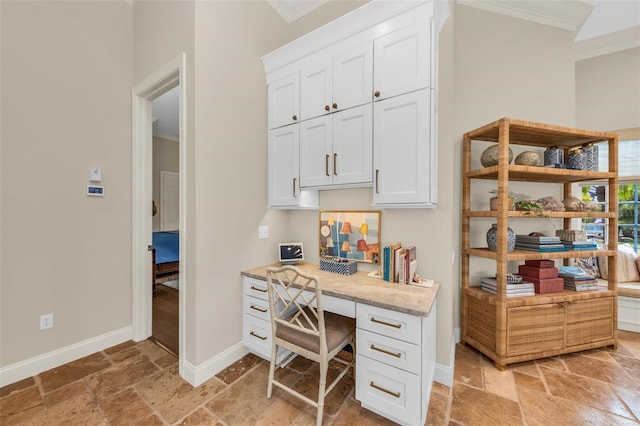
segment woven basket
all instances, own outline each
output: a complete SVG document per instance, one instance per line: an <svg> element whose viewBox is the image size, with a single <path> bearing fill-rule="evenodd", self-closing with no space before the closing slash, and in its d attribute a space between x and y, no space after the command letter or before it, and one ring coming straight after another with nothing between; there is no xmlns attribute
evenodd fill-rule
<svg viewBox="0 0 640 426"><path fill-rule="evenodd" d="M556 230L556 236L560 238L563 241L587 241L587 236L585 231L579 230Z"/></svg>

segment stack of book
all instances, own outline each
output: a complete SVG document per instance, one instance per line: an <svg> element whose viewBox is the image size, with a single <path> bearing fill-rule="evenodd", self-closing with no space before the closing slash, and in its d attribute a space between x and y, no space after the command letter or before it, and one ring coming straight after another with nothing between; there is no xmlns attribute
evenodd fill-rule
<svg viewBox="0 0 640 426"><path fill-rule="evenodd" d="M412 246L402 247L400 242L395 242L383 247L383 271L382 276L385 281L396 282L406 284L410 284L417 271L416 246Z"/></svg>
<svg viewBox="0 0 640 426"><path fill-rule="evenodd" d="M559 276L564 279L564 288L567 290L579 291L596 290L599 288L597 280L593 275L588 274L581 268L573 266L564 266L560 268Z"/></svg>
<svg viewBox="0 0 640 426"><path fill-rule="evenodd" d="M553 236L540 236L520 235L516 235L516 249L540 252L555 252L568 251L569 249L563 244L559 237Z"/></svg>
<svg viewBox="0 0 640 426"><path fill-rule="evenodd" d="M570 250L597 250L598 248L596 242L592 240L580 241L572 241L562 240L562 244Z"/></svg>
<svg viewBox="0 0 640 426"><path fill-rule="evenodd" d="M534 287L533 283L527 282L521 282L519 283L507 283L506 288L507 298L529 296L535 295ZM482 290L495 294L497 293L497 282L496 278L492 277L485 277L481 279L481 286Z"/></svg>
<svg viewBox="0 0 640 426"><path fill-rule="evenodd" d="M524 265L519 265L518 273L522 276L524 280L534 283L535 292L540 294L545 293L560 292L563 290L564 280L558 276L559 272L555 265L554 261L550 260L527 260Z"/></svg>

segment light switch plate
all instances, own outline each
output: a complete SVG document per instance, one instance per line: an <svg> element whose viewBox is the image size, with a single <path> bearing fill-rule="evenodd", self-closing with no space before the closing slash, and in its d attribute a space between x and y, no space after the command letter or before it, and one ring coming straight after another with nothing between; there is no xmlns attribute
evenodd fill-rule
<svg viewBox="0 0 640 426"><path fill-rule="evenodd" d="M92 166L89 170L89 180L92 182L101 182L102 178L102 172L100 168L94 168Z"/></svg>
<svg viewBox="0 0 640 426"><path fill-rule="evenodd" d="M269 229L268 225L261 225L263 226L259 226L259 234L258 238L261 239L265 239L269 237Z"/></svg>

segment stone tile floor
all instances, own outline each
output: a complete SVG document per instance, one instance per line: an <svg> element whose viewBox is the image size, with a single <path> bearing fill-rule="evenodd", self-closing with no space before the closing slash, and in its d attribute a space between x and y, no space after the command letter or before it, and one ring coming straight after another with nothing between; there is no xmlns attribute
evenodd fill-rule
<svg viewBox="0 0 640 426"><path fill-rule="evenodd" d="M315 423L315 410L276 388L271 399L266 398L268 363L253 355L248 355L195 389L179 377L177 359L149 341L139 343L127 342L13 384L0 388L0 425L9 425L311 425ZM600 349L512 365L504 373L496 370L490 360L471 348L457 345L453 388L434 383L427 425L640 425L640 334L620 331L618 350ZM361 407L354 397L354 379L347 374L328 396L324 420L326 425L384 425L393 423ZM300 357L279 372L281 380L290 383L309 397L315 398L318 367Z"/></svg>

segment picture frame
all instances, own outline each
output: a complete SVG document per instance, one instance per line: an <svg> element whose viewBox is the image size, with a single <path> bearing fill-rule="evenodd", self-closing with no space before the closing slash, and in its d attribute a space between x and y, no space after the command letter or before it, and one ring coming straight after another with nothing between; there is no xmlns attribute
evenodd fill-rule
<svg viewBox="0 0 640 426"><path fill-rule="evenodd" d="M381 210L324 210L319 212L319 251L320 257L344 258L365 263L380 264L381 258L381 250L380 246L381 236L380 224Z"/></svg>

